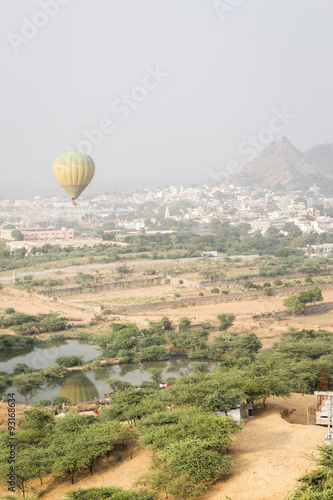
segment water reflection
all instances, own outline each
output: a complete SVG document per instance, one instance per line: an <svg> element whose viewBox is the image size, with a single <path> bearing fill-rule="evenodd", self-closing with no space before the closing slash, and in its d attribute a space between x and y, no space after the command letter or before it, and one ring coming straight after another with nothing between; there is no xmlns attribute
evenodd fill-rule
<svg viewBox="0 0 333 500"><path fill-rule="evenodd" d="M5 371L9 374L12 370L12 367L17 363L24 363L28 366L37 369L42 369L55 364L55 359L60 356L65 355L83 355L85 361L91 360L99 355L99 348L84 341L68 340L69 341L51 342L35 346L33 349L29 348L23 351L18 351L8 350L0 353L0 371Z"/></svg>
<svg viewBox="0 0 333 500"><path fill-rule="evenodd" d="M108 366L103 366L91 372L73 374L64 381L52 380L45 381L43 388L35 396L32 401L36 401L40 399L51 399L59 394L70 398L74 401L83 400L87 401L110 391L106 381L110 378L117 378L129 382L133 385L139 386L142 382L151 380L150 368L158 368L162 373L163 381L170 377L178 377L185 373L193 374L191 367L194 361L184 356L176 356L167 361L158 361L130 364L123 364ZM35 368L43 368L54 365L56 358L61 355L69 355L73 354L82 355L86 361L98 356L99 352L98 348L87 343L72 340L63 342L55 342L24 351L24 354L16 352L1 353L0 360L0 370L11 372L14 365L19 362L25 363L29 366ZM216 361L199 359L199 361L207 366L208 371L212 371L220 364ZM17 402L23 402L23 398L16 394ZM16 391L11 388L9 392ZM68 392L72 396L67 396Z"/></svg>
<svg viewBox="0 0 333 500"><path fill-rule="evenodd" d="M94 398L99 396L99 392L94 384L85 374L81 372L74 375L68 378L64 383L59 391L58 396L61 397L65 397L70 399L71 403L75 404L82 403L92 400L94 400Z"/></svg>

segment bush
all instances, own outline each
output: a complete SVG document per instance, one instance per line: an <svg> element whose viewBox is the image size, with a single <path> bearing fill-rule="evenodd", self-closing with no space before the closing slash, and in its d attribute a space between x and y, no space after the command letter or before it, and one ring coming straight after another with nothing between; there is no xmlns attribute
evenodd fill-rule
<svg viewBox="0 0 333 500"><path fill-rule="evenodd" d="M108 309L103 310L102 314L105 315L109 315L113 314L113 313L112 309L106 308Z"/></svg>
<svg viewBox="0 0 333 500"><path fill-rule="evenodd" d="M77 489L67 492L66 496L66 500L154 500L154 495L151 493L139 493L128 491L118 487L110 486L108 487L95 487L87 489Z"/></svg>
<svg viewBox="0 0 333 500"><path fill-rule="evenodd" d="M269 287L265 287L264 290L265 295L270 296L272 296L273 293L271 288Z"/></svg>
<svg viewBox="0 0 333 500"><path fill-rule="evenodd" d="M13 367L13 372L12 370L13 375L16 375L24 373L30 373L34 371L33 369L29 367L24 363L16 363Z"/></svg>
<svg viewBox="0 0 333 500"><path fill-rule="evenodd" d="M219 329L220 331L224 331L228 329L234 323L235 319L235 315L232 313L221 313L223 314L219 314L217 317L220 322Z"/></svg>
<svg viewBox="0 0 333 500"><path fill-rule="evenodd" d="M223 291L222 289L221 294L225 294L226 295L230 293L230 290L226 289L224 290Z"/></svg>
<svg viewBox="0 0 333 500"><path fill-rule="evenodd" d="M250 281L246 281L243 286L244 286L244 288L248 290L253 289L259 289L260 287L261 286L257 285Z"/></svg>
<svg viewBox="0 0 333 500"><path fill-rule="evenodd" d="M63 341L67 339L67 336L63 333L54 333L56 334L51 334L49 338L53 341Z"/></svg>
<svg viewBox="0 0 333 500"><path fill-rule="evenodd" d="M203 292L199 292L198 296L199 295L200 296L204 296Z"/></svg>
<svg viewBox="0 0 333 500"><path fill-rule="evenodd" d="M145 348L142 349L141 357L142 361L161 361L170 359L170 353L162 346L154 346L156 345Z"/></svg>
<svg viewBox="0 0 333 500"><path fill-rule="evenodd" d="M83 356L73 355L69 355L71 356L60 356L55 359L56 364L61 367L63 368L67 368L69 367L82 365L84 363L83 358Z"/></svg>
<svg viewBox="0 0 333 500"><path fill-rule="evenodd" d="M16 313L15 312L15 309L10 307L5 309L5 313L9 315L12 314Z"/></svg>
<svg viewBox="0 0 333 500"><path fill-rule="evenodd" d="M35 337L27 337L17 336L8 334L0 335L0 351L16 350L20 350L29 348L34 346L37 342Z"/></svg>
<svg viewBox="0 0 333 500"><path fill-rule="evenodd" d="M154 269L147 269L146 272L147 275L154 275L156 274L156 270Z"/></svg>
<svg viewBox="0 0 333 500"><path fill-rule="evenodd" d="M215 294L219 294L219 288L214 287L214 288L211 289L211 293Z"/></svg>
<svg viewBox="0 0 333 500"><path fill-rule="evenodd" d="M94 338L94 334L87 332L79 332L77 335L77 339L82 340L90 340Z"/></svg>
<svg viewBox="0 0 333 500"><path fill-rule="evenodd" d="M53 405L51 399L41 399L37 401L31 404L36 407L45 407Z"/></svg>

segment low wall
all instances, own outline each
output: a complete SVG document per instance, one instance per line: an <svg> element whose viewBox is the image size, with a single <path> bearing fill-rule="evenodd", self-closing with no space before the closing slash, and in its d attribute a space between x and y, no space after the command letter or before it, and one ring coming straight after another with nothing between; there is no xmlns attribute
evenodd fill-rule
<svg viewBox="0 0 333 500"><path fill-rule="evenodd" d="M75 307L81 309L92 311L98 314L100 314L102 310L103 309L99 306L95 306L79 303L72 303L63 299L58 298L54 298L54 301L58 303L66 305L71 307Z"/></svg>
<svg viewBox="0 0 333 500"><path fill-rule="evenodd" d="M171 284L175 285L182 284L185 286L192 288L210 288L218 286L228 286L238 284L242 284L248 281L255 283L268 281L272 282L276 280L289 280L293 279L304 278L308 276L307 274L303 273L298 273L294 273L272 276L256 276L245 278L236 278L231 280L225 279L221 279L213 281L209 280L198 281L190 280L185 279L181 277L181 272L178 277L167 276ZM323 275L329 275L333 273L323 271L317 274L318 276ZM178 282L182 281L182 283Z"/></svg>
<svg viewBox="0 0 333 500"><path fill-rule="evenodd" d="M116 312L121 315L134 314L137 312L148 311L163 309L170 307L171 308L178 308L184 305L198 304L199 305L207 303L212 304L210 303L230 302L234 300L242 300L256 296L261 297L266 297L264 290L255 290L251 291L246 291L235 293L231 293L227 295L219 295L213 296L213 295L201 297L191 297L177 300L146 304L141 304L129 306L121 306L117 308ZM288 287L272 289L272 296L287 296L296 294L302 291L307 291L310 285L301 285L294 287ZM333 289L333 283L319 285L322 290L329 289ZM307 314L315 314L313 312ZM316 306L308 306L311 307L318 307Z"/></svg>
<svg viewBox="0 0 333 500"><path fill-rule="evenodd" d="M181 299L174 301L169 301L146 304L141 304L130 306L122 306L117 308L116 313L123 315L129 314L141 311L156 310L167 308L169 307L174 308L178 308L184 305L199 304L209 303L228 302L246 297L256 296L265 294L264 292L255 290L256 291L249 291L241 293L234 293L227 295L221 295L201 297L192 297Z"/></svg>
<svg viewBox="0 0 333 500"><path fill-rule="evenodd" d="M116 290L128 288L133 288L137 287L150 286L170 283L169 279L162 277L156 277L154 278L148 278L139 280L125 281L112 282L101 284L86 286L52 289L37 292L37 297L54 297L74 295L88 293L96 293L111 290Z"/></svg>

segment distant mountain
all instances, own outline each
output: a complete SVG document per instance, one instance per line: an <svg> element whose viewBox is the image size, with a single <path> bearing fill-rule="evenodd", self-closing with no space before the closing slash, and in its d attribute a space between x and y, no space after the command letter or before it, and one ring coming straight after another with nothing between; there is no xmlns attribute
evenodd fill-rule
<svg viewBox="0 0 333 500"><path fill-rule="evenodd" d="M333 194L333 144L325 144L316 146L305 152L301 152L291 144L287 138L283 137L278 139L265 148L258 157L248 163L236 174L228 177L224 182L228 184L258 188L264 188L277 190L281 189L285 189L287 184L289 189L297 189L306 190L314 184L321 188L321 192L327 194Z"/></svg>

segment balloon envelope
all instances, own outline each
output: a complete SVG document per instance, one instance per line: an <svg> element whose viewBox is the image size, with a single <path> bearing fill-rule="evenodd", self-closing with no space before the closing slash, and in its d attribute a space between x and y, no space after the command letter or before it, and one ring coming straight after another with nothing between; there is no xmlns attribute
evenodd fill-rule
<svg viewBox="0 0 333 500"><path fill-rule="evenodd" d="M54 160L53 167L53 172L56 179L60 185L69 195L74 202L89 184L94 176L95 170L95 165L93 160L87 153L74 151L72 152L66 152L61 154Z"/></svg>

